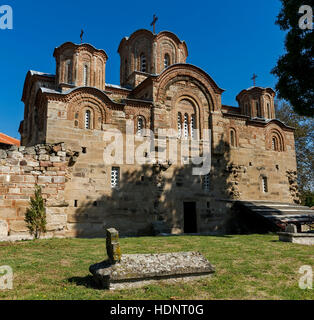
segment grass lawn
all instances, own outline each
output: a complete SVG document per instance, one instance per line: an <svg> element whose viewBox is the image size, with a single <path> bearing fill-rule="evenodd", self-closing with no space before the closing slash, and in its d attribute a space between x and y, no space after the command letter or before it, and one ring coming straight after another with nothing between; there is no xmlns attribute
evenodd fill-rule
<svg viewBox="0 0 314 320"><path fill-rule="evenodd" d="M301 275L297 272L302 265L310 265L314 268L314 247L280 242L277 235L237 235L223 237L209 236L147 237L141 238L125 238L121 240L122 253L156 253L186 251L200 251L216 268L216 273L212 278L183 284L173 284L151 285L137 289L110 292L94 288L92 279L88 270L91 264L102 261L106 257L105 248L105 239L58 239L20 242L16 243L0 243L0 265L10 265L14 271L14 290L0 290L0 299L97 299L206 299L314 299L314 290L301 290L298 285Z"/></svg>

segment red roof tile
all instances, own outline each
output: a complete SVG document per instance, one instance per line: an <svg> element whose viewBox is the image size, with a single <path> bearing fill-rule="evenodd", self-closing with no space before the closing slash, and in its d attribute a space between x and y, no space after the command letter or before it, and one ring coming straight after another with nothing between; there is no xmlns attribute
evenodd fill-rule
<svg viewBox="0 0 314 320"><path fill-rule="evenodd" d="M14 138L8 136L2 133L0 133L0 143L11 145L21 146L20 145L20 141Z"/></svg>

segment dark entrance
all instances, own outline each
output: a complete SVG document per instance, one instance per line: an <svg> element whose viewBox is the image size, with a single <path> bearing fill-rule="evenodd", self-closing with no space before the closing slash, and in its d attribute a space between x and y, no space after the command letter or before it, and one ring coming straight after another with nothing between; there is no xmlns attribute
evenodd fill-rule
<svg viewBox="0 0 314 320"><path fill-rule="evenodd" d="M184 233L197 233L197 223L196 206L196 202L185 202L184 205Z"/></svg>

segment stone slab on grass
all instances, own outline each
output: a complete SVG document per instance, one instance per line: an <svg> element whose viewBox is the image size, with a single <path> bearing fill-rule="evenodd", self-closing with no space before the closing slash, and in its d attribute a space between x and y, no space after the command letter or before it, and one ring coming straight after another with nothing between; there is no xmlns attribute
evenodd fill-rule
<svg viewBox="0 0 314 320"><path fill-rule="evenodd" d="M288 242L299 244L308 245L314 245L314 233L292 233L284 232L280 232L276 234L280 235L279 236L279 241Z"/></svg>
<svg viewBox="0 0 314 320"><path fill-rule="evenodd" d="M137 287L160 281L164 281L171 282L192 280L211 276L216 270L205 257L200 252L179 252L177 253L153 254L130 254L122 255L120 263L113 264L108 260L92 265L89 270L93 274L95 281L101 288L108 289L121 289Z"/></svg>

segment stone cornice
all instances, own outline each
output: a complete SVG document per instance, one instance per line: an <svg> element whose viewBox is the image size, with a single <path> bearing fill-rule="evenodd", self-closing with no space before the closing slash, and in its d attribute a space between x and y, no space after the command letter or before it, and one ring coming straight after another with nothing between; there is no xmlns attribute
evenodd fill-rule
<svg viewBox="0 0 314 320"><path fill-rule="evenodd" d="M49 82L54 83L55 81L55 75L54 75L43 73L36 72L32 71L28 71L27 75L26 75L24 83L22 96L21 101L24 102L26 101L27 94L29 89L32 85L34 82L39 81Z"/></svg>
<svg viewBox="0 0 314 320"><path fill-rule="evenodd" d="M69 90L69 91L64 93L58 92L45 92L41 87L41 95L47 99L47 100L60 101L67 103L71 101L71 99L75 97L76 95L85 94L89 94L99 98L101 100L102 100L109 106L113 109L119 110L123 110L125 105L124 103L118 103L110 99L107 94L100 90L96 88L92 87L77 87L77 88Z"/></svg>

